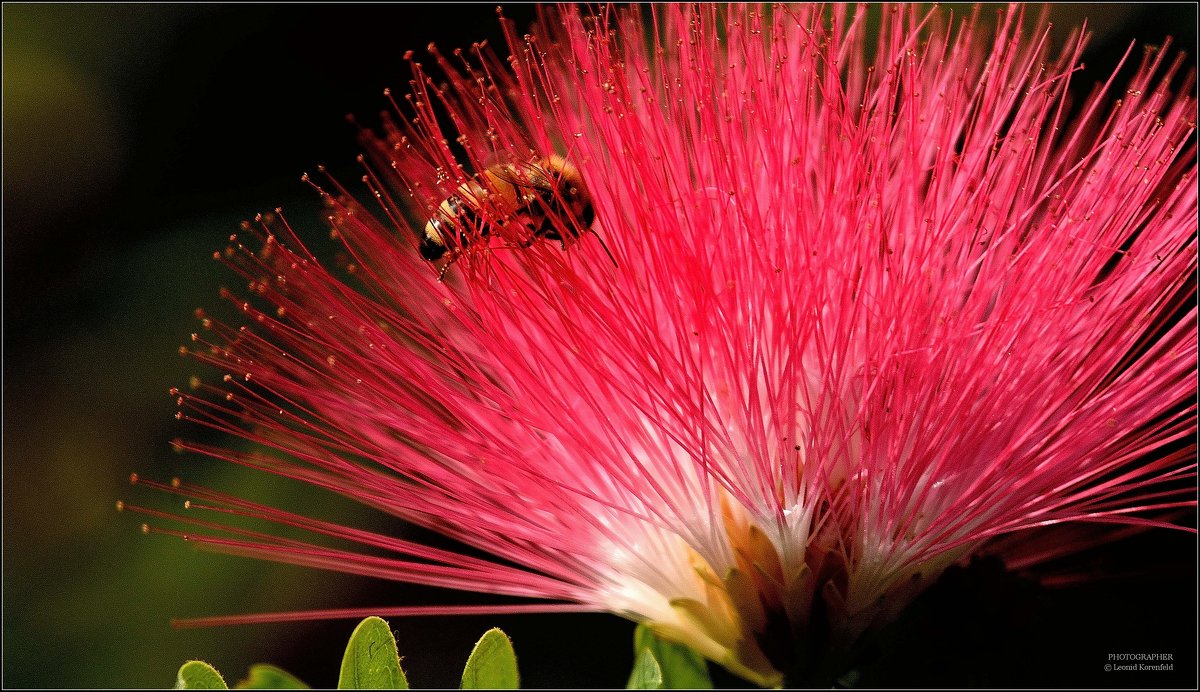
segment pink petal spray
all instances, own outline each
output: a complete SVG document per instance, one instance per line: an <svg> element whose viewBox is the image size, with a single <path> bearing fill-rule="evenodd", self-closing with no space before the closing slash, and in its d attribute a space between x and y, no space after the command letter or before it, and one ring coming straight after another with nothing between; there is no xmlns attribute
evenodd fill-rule
<svg viewBox="0 0 1200 692"><path fill-rule="evenodd" d="M1197 185L1193 83L1171 50L1131 51L1132 80L1104 82L1085 100L1071 98L1084 40L1052 50L1047 25L1012 7L991 21L910 7L664 6L646 12L568 7L545 11L536 32L522 37L507 25L511 56L502 61L486 45L412 64L414 79L377 134L365 131L364 192L353 195L332 179L312 177L345 260L326 265L309 252L279 213L248 224L219 257L246 280L246 290L222 292L246 318L230 325L201 313L203 328L184 351L218 371L178 396L180 418L259 442L267 454L180 440L178 447L320 486L494 556L477 557L293 514L188 483L138 482L189 497L186 539L236 554L408 582L529 599L520 605L383 607L197 619L185 625L424 613L602 611L629 618L760 685L778 685L814 641L835 652L888 621L948 567L1023 531L1085 524L1110 529L1172 526L1172 511L1195 506ZM521 171L552 156L577 170L594 218L581 219L546 200L507 202L490 170ZM431 263L418 250L428 226L457 195L456 217L443 219L445 258ZM227 514L310 530L312 543L230 526ZM362 550L331 548L321 536L350 541ZM1073 550L1069 540L1040 555L1051 558Z"/></svg>

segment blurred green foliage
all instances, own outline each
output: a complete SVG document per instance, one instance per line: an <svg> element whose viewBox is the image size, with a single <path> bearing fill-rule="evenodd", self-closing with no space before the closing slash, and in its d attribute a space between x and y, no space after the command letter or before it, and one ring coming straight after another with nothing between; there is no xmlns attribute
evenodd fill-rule
<svg viewBox="0 0 1200 692"><path fill-rule="evenodd" d="M202 661L187 661L178 671L175 689L228 689L228 686L219 672L210 665Z"/></svg>
<svg viewBox="0 0 1200 692"><path fill-rule="evenodd" d="M289 673L275 666L268 664L258 664L251 666L247 678L239 682L235 687L239 689L308 689L307 685Z"/></svg>

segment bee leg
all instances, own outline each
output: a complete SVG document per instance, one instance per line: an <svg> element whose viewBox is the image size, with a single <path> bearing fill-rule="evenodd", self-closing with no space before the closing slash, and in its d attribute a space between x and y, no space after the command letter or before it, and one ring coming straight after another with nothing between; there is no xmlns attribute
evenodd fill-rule
<svg viewBox="0 0 1200 692"><path fill-rule="evenodd" d="M441 283L444 282L444 278L450 268L458 257L458 252L454 252L445 263L439 269L437 282Z"/></svg>

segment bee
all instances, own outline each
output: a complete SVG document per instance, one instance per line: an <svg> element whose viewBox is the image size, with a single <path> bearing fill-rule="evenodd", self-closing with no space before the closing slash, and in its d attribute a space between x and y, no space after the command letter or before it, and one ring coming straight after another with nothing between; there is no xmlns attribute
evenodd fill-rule
<svg viewBox="0 0 1200 692"><path fill-rule="evenodd" d="M442 203L426 224L419 248L422 257L432 262L450 253L450 259L441 271L442 276L455 259L476 238L486 238L493 233L492 223L512 223L528 232L517 244L526 248L539 239L558 241L563 251L584 233L596 233L591 229L595 216L592 200L576 167L557 154L528 163L508 163L493 165L462 185ZM616 261L601 240L602 246L616 267ZM485 219L483 211L487 207L490 216L498 218Z"/></svg>

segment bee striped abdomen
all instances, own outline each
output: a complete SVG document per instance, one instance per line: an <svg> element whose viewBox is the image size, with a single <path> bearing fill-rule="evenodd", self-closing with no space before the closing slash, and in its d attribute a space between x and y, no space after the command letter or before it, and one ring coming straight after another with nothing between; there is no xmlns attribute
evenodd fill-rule
<svg viewBox="0 0 1200 692"><path fill-rule="evenodd" d="M491 230L489 224L481 221L479 214L473 206L464 202L458 195L452 195L443 202L434 216L427 222L419 249L421 256L426 259L432 261L439 259L450 249L462 249L468 247L471 233L477 233L481 236L487 236Z"/></svg>

